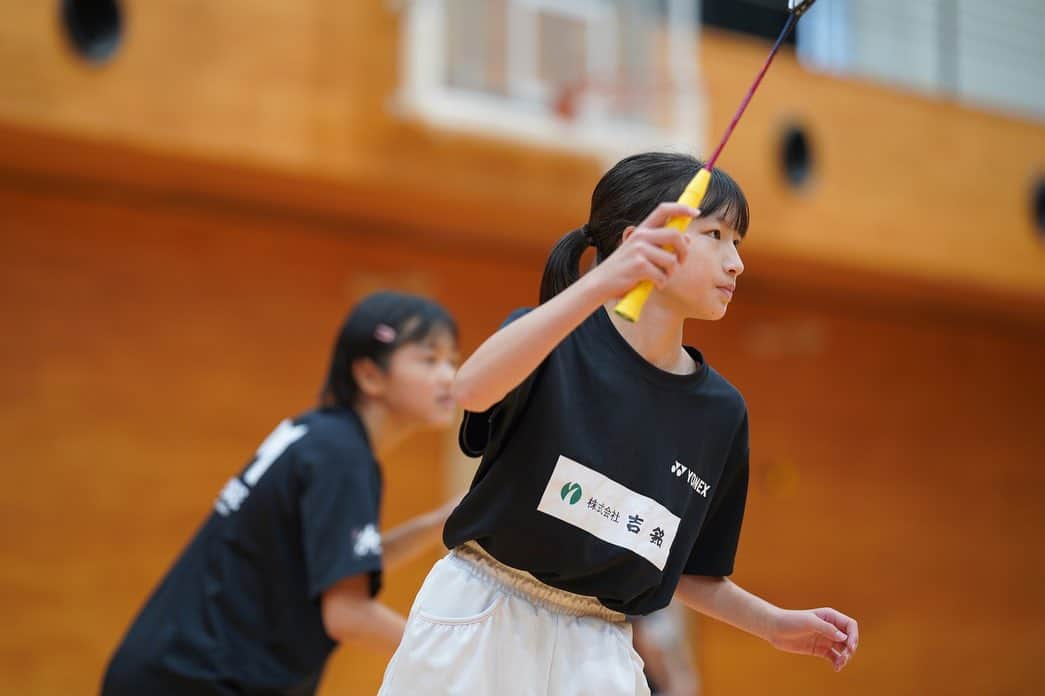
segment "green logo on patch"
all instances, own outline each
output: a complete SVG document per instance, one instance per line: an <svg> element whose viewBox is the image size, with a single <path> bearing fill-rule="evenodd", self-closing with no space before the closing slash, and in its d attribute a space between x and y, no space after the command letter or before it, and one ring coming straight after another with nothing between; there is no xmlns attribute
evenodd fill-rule
<svg viewBox="0 0 1045 696"><path fill-rule="evenodd" d="M581 487L578 483L568 482L561 488L561 497L564 501L568 501L570 505L574 505L579 502L582 496L582 491Z"/></svg>

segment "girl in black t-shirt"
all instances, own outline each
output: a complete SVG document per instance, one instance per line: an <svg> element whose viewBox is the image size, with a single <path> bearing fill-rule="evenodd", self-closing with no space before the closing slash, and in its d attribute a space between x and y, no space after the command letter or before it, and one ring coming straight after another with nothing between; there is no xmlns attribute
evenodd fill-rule
<svg viewBox="0 0 1045 696"><path fill-rule="evenodd" d="M466 454L484 455L469 492L447 521L443 540L453 551L433 568L415 600L403 640L387 670L381 695L523 694L649 694L625 616L651 613L676 597L691 608L759 636L783 651L819 656L842 670L858 646L857 622L830 608L800 611L780 609L730 582L749 478L747 411L740 393L681 341L685 319L719 320L725 313L743 269L738 249L748 226L748 205L735 181L715 169L700 212L674 202L702 165L685 155L649 153L623 159L595 186L588 223L559 240L546 265L538 308L517 312L463 364L454 383L455 396L467 410L460 441ZM614 301L644 279L656 285L639 321L632 324L613 315ZM587 247L595 247L597 265L581 277L578 263ZM693 218L684 234L665 226L675 215Z"/></svg>
<svg viewBox="0 0 1045 696"><path fill-rule="evenodd" d="M377 456L417 429L449 425L456 409L450 392L457 359L455 322L441 306L420 297L383 291L363 299L348 316L336 340L320 406L293 419L284 420L263 442L243 470L224 485L209 516L136 617L109 664L102 688L103 696L314 694L329 654L342 639L360 640L389 654L401 640L404 618L375 601L383 571L434 545L449 507L430 512L382 535L378 531L382 478Z"/></svg>

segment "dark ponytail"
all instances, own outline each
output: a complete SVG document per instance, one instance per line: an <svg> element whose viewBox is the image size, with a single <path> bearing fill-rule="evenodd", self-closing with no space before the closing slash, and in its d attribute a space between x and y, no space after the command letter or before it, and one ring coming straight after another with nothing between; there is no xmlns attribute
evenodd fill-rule
<svg viewBox="0 0 1045 696"><path fill-rule="evenodd" d="M545 267L540 290L540 302L544 303L567 288L580 277L579 260L588 245L596 248L596 264L608 257L619 245L624 231L627 227L640 224L661 202L677 200L689 182L704 165L700 160L685 154L652 152L630 156L617 163L600 180L593 191L588 223L560 238L552 250ZM749 210L745 196L735 181L721 169L715 168L701 207L704 216L720 215L743 236L749 224Z"/></svg>
<svg viewBox="0 0 1045 696"><path fill-rule="evenodd" d="M540 300L542 304L564 290L579 279L580 275L579 263L583 253L589 245L585 227L580 227L570 232L558 240L551 252L547 261L542 278L540 290Z"/></svg>

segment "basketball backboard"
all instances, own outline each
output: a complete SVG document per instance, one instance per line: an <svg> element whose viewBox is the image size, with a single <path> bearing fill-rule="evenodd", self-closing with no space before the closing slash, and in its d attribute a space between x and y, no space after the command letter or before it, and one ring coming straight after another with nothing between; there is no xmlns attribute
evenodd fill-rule
<svg viewBox="0 0 1045 696"><path fill-rule="evenodd" d="M526 140L549 148L585 151L612 157L640 149L679 148L695 152L703 142L703 101L697 61L696 4L690 0L412 0L402 5L402 45L400 89L396 103L401 113L444 128Z"/></svg>

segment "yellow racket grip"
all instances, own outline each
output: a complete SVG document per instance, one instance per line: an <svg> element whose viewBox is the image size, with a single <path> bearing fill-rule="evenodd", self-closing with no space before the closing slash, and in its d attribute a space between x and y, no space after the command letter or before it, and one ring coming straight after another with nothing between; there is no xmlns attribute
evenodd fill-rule
<svg viewBox="0 0 1045 696"><path fill-rule="evenodd" d="M628 292L625 296L614 308L615 313L623 318L633 322L638 321L644 306L654 287L652 281L647 280L641 282ZM701 205L711 179L711 170L702 168L690 182L677 202L697 208ZM679 216L669 220L667 226L678 230L682 234L688 226L692 218L685 216Z"/></svg>

